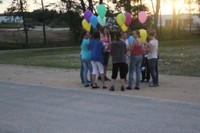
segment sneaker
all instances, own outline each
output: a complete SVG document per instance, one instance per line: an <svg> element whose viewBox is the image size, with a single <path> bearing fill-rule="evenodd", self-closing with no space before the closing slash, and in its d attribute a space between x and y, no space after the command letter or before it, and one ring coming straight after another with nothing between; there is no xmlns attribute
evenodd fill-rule
<svg viewBox="0 0 200 133"><path fill-rule="evenodd" d="M125 88L128 90L132 90L132 88L128 86L128 87Z"/></svg>
<svg viewBox="0 0 200 133"><path fill-rule="evenodd" d="M105 89L107 89L109 87L105 85L104 84L102 88Z"/></svg>
<svg viewBox="0 0 200 133"><path fill-rule="evenodd" d="M111 86L109 90L111 91L115 91L115 90L114 86Z"/></svg>
<svg viewBox="0 0 200 133"><path fill-rule="evenodd" d="M136 90L140 90L140 88L138 87L133 88Z"/></svg>
<svg viewBox="0 0 200 133"><path fill-rule="evenodd" d="M158 87L158 85L156 84L149 84L149 87Z"/></svg>
<svg viewBox="0 0 200 133"><path fill-rule="evenodd" d="M89 87L89 84L85 84L84 87Z"/></svg>
<svg viewBox="0 0 200 133"><path fill-rule="evenodd" d="M96 89L100 87L96 84L95 83L92 87L92 89Z"/></svg>
<svg viewBox="0 0 200 133"><path fill-rule="evenodd" d="M139 82L144 82L144 79L143 79Z"/></svg>
<svg viewBox="0 0 200 133"><path fill-rule="evenodd" d="M110 81L112 80L106 77L108 76L105 76L105 81Z"/></svg>
<svg viewBox="0 0 200 133"><path fill-rule="evenodd" d="M125 91L124 85L121 86L121 91Z"/></svg>

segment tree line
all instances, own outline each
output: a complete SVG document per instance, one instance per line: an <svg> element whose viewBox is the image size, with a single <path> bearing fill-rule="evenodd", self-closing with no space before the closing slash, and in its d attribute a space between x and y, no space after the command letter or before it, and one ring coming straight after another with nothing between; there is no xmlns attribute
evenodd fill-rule
<svg viewBox="0 0 200 133"><path fill-rule="evenodd" d="M43 0L40 1L41 5L40 4L41 8L32 12L27 12L28 6L28 0L13 0L11 6L7 9L6 14L14 14L19 15L23 17L23 25L25 28L27 23L25 18L30 18L34 21L42 24L43 28L44 43L46 46L46 34L45 25L49 25L52 24L56 25L69 26L70 30L73 34L74 38L78 38L80 34L80 30L82 29L81 22L83 18L82 14L87 10L92 11L94 15L97 15L96 6L100 4L105 4L107 7L107 17L115 17L119 12L126 11L131 13L135 19L133 19L130 29L134 29L147 28L153 27L159 34L158 27L158 20L161 6L161 2L165 2L167 0L150 0L153 9L153 13L149 11L149 7L146 6L144 0L81 0L77 1L71 0L60 0L60 3L52 3L49 5L44 5ZM171 0L173 4L173 29L172 28L173 39L176 39L177 35L173 30L176 29L177 27L177 18L179 17L180 11L177 11L175 4L176 0ZM144 24L140 24L137 18L138 12L143 10L147 11L149 15L147 22ZM184 4L188 4L190 6L192 4L196 4L200 13L200 0L184 0ZM24 28L26 38L26 42L24 47L28 46L28 37L27 30L28 29ZM50 6L55 8L58 10L49 10L46 8ZM116 6L113 9L109 6L109 2ZM192 9L190 7L188 11L190 14ZM4 0L0 0L1 4ZM33 1L38 2L37 0Z"/></svg>

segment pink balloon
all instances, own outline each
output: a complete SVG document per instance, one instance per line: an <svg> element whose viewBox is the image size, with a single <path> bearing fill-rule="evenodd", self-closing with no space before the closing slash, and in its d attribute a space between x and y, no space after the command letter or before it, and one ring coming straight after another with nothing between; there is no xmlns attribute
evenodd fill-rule
<svg viewBox="0 0 200 133"><path fill-rule="evenodd" d="M138 14L138 18L139 20L142 24L146 22L147 18L147 14L146 11L140 11Z"/></svg>
<svg viewBox="0 0 200 133"><path fill-rule="evenodd" d="M127 11L124 15L126 16L126 20L125 25L128 26L130 25L132 21L132 17L130 13L128 12Z"/></svg>

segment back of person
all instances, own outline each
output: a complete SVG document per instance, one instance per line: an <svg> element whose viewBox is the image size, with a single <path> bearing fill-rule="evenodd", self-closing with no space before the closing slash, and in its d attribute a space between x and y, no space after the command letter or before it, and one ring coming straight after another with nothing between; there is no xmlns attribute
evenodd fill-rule
<svg viewBox="0 0 200 133"><path fill-rule="evenodd" d="M157 54L158 48L158 40L156 39L154 39L150 41L149 44L153 47L152 51L148 53L148 59L153 59L153 58L157 59L158 57L158 52Z"/></svg>
<svg viewBox="0 0 200 133"><path fill-rule="evenodd" d="M126 45L123 41L119 40L120 41L113 41L111 45L112 62L114 63L126 63L126 56L125 58L126 50Z"/></svg>
<svg viewBox="0 0 200 133"><path fill-rule="evenodd" d="M138 56L142 55L142 45L140 40L139 42L138 38L136 41L135 39L136 44L133 49L131 53L132 56Z"/></svg>
<svg viewBox="0 0 200 133"><path fill-rule="evenodd" d="M82 54L82 59L90 59L90 50L88 49L89 41L88 39L83 39L83 40L81 44L81 48L82 52L81 50Z"/></svg>
<svg viewBox="0 0 200 133"><path fill-rule="evenodd" d="M103 62L103 47L104 47L102 42L98 39L94 39L90 41L90 45L91 55L91 59L92 61L96 61Z"/></svg>

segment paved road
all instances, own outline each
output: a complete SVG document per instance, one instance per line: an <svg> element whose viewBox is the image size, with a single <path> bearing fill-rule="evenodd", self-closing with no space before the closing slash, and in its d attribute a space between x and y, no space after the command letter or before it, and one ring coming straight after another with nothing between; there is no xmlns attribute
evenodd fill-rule
<svg viewBox="0 0 200 133"><path fill-rule="evenodd" d="M35 86L0 82L0 133L200 133L200 104L184 103L159 99L142 98L131 96L120 95L107 92L105 93L97 93L94 91L88 91L60 88L53 88L41 86Z"/></svg>

